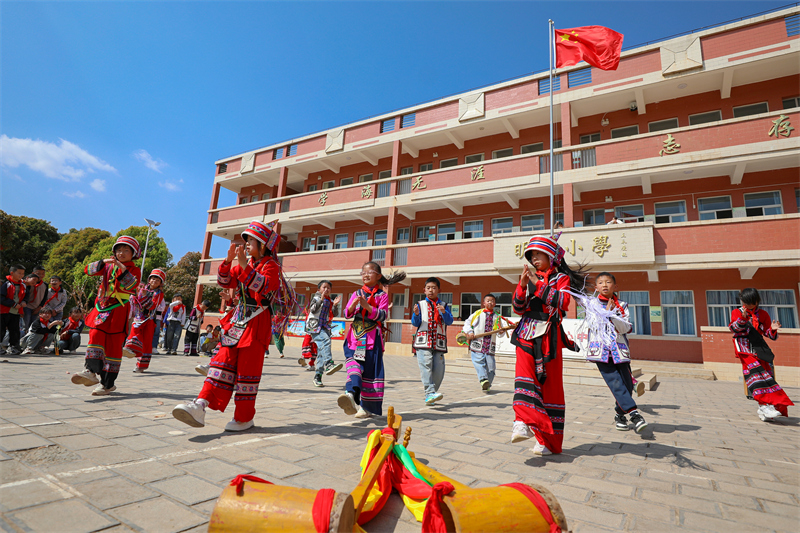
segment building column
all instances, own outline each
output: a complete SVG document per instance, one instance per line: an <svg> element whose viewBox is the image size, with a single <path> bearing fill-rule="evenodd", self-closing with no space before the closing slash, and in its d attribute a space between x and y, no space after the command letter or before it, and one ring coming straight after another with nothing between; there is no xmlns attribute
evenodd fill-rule
<svg viewBox="0 0 800 533"><path fill-rule="evenodd" d="M387 226L387 245L394 245L396 242L396 228L397 207L392 207L388 209ZM393 264L393 249L387 249L385 256L385 265L389 266Z"/></svg>
<svg viewBox="0 0 800 533"><path fill-rule="evenodd" d="M210 259L210 250L212 239L212 235L210 232L206 231L201 252L201 259ZM219 183L215 183L212 190L209 211L217 209L221 187ZM202 286L197 284L195 292L195 303L202 297ZM207 219L207 224L212 224L213 213L209 212ZM199 269L198 276L202 275L203 267L203 263L201 263Z"/></svg>
<svg viewBox="0 0 800 533"><path fill-rule="evenodd" d="M563 102L560 104L561 118L561 133L562 149L572 145L571 140L571 111L570 102ZM566 158L563 163L563 169L566 170L572 169L572 160L570 152L566 152L561 156Z"/></svg>
<svg viewBox="0 0 800 533"><path fill-rule="evenodd" d="M280 167L278 185L276 198L283 198L286 194L288 187L288 166ZM276 208L276 213L281 212L281 201Z"/></svg>
<svg viewBox="0 0 800 533"><path fill-rule="evenodd" d="M573 183L565 183L563 187L564 222L564 227L574 227L574 210Z"/></svg>

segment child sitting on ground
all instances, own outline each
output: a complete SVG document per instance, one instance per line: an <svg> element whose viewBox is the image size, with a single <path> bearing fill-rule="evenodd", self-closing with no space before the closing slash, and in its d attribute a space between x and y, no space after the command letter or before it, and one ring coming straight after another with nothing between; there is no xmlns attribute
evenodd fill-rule
<svg viewBox="0 0 800 533"><path fill-rule="evenodd" d="M23 338L20 343L24 348L23 355L34 354L45 354L50 353L48 346L52 341L59 327L63 325L63 321L59 320L53 320L54 312L48 306L41 309L37 320L32 323L27 334Z"/></svg>
<svg viewBox="0 0 800 533"><path fill-rule="evenodd" d="M83 311L78 307L73 307L70 312L67 323L62 328L62 332L59 339L59 351L65 353L70 351L75 352L80 345L81 340L80 335L85 325L83 318Z"/></svg>

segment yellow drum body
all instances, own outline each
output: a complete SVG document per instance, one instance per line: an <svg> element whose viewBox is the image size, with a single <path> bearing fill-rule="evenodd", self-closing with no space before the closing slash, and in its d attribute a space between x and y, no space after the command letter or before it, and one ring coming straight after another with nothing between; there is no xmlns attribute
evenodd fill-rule
<svg viewBox="0 0 800 533"><path fill-rule="evenodd" d="M290 487L247 481L244 486L242 495L237 495L235 486L226 487L217 502L211 517L208 531L212 533L271 532L301 532L316 533L312 513L313 504L318 491L309 489ZM336 493L331 510L329 532L334 533L352 533L355 522L353 499L349 494Z"/></svg>

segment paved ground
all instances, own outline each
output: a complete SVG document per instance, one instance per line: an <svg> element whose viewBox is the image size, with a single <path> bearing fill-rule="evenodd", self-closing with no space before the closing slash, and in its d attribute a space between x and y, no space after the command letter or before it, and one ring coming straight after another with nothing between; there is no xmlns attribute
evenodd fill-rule
<svg viewBox="0 0 800 533"><path fill-rule="evenodd" d="M325 389L311 387L311 375L296 364L299 349L287 348L287 359L269 358L265 364L255 428L240 435L221 431L231 415L209 412L205 429L193 429L170 417L174 404L195 397L203 378L192 370L197 359L180 356L156 356L150 373L133 376L131 360L124 360L117 392L109 397L91 397L91 388L70 384L70 374L82 368L83 355L9 357L0 367L0 524L5 531L204 531L216 499L227 482L236 475L249 472L282 485L350 491L359 479L358 463L368 430L385 424L385 420L356 420L346 416L335 406L345 378L343 372L327 378ZM516 481L543 484L556 494L574 531L638 530L649 531L800 531L800 443L797 417L770 424L757 420L755 404L743 398L740 383L666 379L639 403L653 430L644 436L613 430L610 392L600 387L568 386L566 437L563 455L534 459L527 446L510 444L512 384L505 378L495 384L496 393L483 394L472 376L447 375L443 387L446 402L435 408L425 407L414 358L387 357L387 405L393 405L414 430L409 448L436 469L471 486L490 486ZM395 495L383 514L365 527L370 532L421 531ZM800 389L787 391L797 401Z"/></svg>

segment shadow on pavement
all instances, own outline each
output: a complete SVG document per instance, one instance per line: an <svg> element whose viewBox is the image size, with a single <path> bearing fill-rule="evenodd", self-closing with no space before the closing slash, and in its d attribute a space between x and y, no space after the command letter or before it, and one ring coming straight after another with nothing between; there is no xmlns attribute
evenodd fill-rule
<svg viewBox="0 0 800 533"><path fill-rule="evenodd" d="M623 455L630 454L644 458L657 459L663 459L673 457L672 463L680 467L701 470L709 470L708 468L683 455L687 451L691 452L692 450L650 442L644 442L635 444L618 442L609 442L611 443L583 444L571 449L565 449L564 453L545 457L535 457L527 459L524 463L530 466L541 465L543 459L548 462L561 463L571 463L579 457L591 457Z"/></svg>

